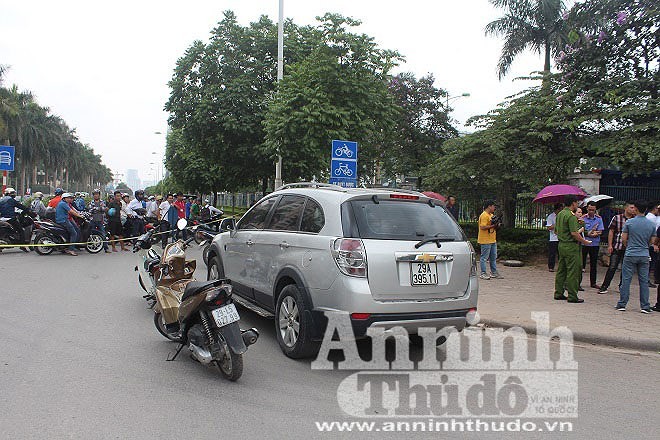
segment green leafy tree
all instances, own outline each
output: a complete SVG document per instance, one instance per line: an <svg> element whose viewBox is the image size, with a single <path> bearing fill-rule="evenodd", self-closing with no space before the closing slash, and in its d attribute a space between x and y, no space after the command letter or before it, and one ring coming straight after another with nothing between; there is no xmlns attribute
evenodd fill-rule
<svg viewBox="0 0 660 440"><path fill-rule="evenodd" d="M178 190L184 189L188 191L207 192L214 193L223 187L222 172L223 170L220 164L209 160L195 149L188 148L183 135L180 130L173 130L168 133L166 151L166 160L171 176L171 184L175 183L179 186Z"/></svg>
<svg viewBox="0 0 660 440"><path fill-rule="evenodd" d="M660 13L656 2L649 0L590 0L574 5L568 18L570 44L558 54L557 61L562 73L557 76L558 98L565 108L576 115L571 123L579 134L579 140L585 156L604 159L611 164L633 172L650 171L660 167L660 102L659 98L660 82L660 50L658 30L660 23Z"/></svg>
<svg viewBox="0 0 660 440"><path fill-rule="evenodd" d="M553 96L538 88L524 93L487 114L470 119L468 123L479 130L474 133L449 140L444 144L442 153L426 171L427 181L438 191L459 194L464 198L482 199L495 196L502 206L505 226L513 226L516 202L519 193L537 189L550 183L561 181L577 162L581 152L573 147L574 134L565 122L569 117Z"/></svg>
<svg viewBox="0 0 660 440"><path fill-rule="evenodd" d="M394 96L394 101L401 111L396 114L396 128L384 146L382 160L385 170L392 174L403 174L419 176L418 187L422 188L421 172L440 153L442 145L446 140L457 136L458 132L451 123L446 106L447 91L434 87L435 78L430 74L417 80L412 73L402 73L392 78L389 84L389 91Z"/></svg>
<svg viewBox="0 0 660 440"><path fill-rule="evenodd" d="M126 193L130 195L131 196L133 196L133 190L124 182L119 182L115 188L115 190L120 191L123 193Z"/></svg>
<svg viewBox="0 0 660 440"><path fill-rule="evenodd" d="M284 161L283 175L285 180L294 181L299 179L324 178L328 171L331 141L335 139L357 140L360 144L360 176L373 177L375 165L382 155L382 148L393 129L399 109L387 88L389 70L400 60L400 56L395 52L378 48L370 36L350 32L351 28L358 26L361 22L335 14L327 14L319 18L320 23L313 35L317 37L312 52L302 61L290 65L271 102L264 122L265 132L264 150L273 158L280 152Z"/></svg>
<svg viewBox="0 0 660 440"><path fill-rule="evenodd" d="M181 132L181 140L190 151L190 159L194 157L201 168L202 159L213 165L216 172L222 175L222 189L233 190L262 182L263 187L274 170L272 156L261 148L264 137L263 123L269 97L274 93L275 87L277 43L277 29L275 24L265 16L247 26L239 26L235 14L228 10L212 33L208 44L197 40L178 61L173 77L170 82L171 94L165 108L170 114L170 127ZM288 21L285 29L293 38L287 40L287 54L291 63L305 51L295 43L305 34ZM173 159L180 160L183 153L169 155ZM174 170L179 164L168 162L168 168Z"/></svg>
<svg viewBox="0 0 660 440"><path fill-rule="evenodd" d="M0 141L7 141L16 147L16 173L12 173L14 184L21 192L28 188L38 184L45 185L72 185L75 189L88 191L109 182L112 178L110 170L103 164L100 156L95 154L90 146L81 143L76 134L62 119L51 113L50 109L39 105L29 91L20 91L16 85L8 88L2 86L2 74L7 68L0 68ZM40 168L46 172L44 179L40 182L37 175Z"/></svg>
<svg viewBox="0 0 660 440"><path fill-rule="evenodd" d="M544 56L543 72L549 73L551 68L551 56L562 50L566 42L565 23L563 19L566 10L563 0L489 0L491 4L506 11L504 16L489 23L486 27L486 35L504 36L504 43L497 68L500 80L505 76L516 57L526 50L531 50Z"/></svg>

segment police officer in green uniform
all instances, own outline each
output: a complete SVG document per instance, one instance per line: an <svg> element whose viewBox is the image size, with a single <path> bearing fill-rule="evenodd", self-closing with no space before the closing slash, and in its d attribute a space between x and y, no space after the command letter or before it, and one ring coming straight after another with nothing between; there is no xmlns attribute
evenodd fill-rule
<svg viewBox="0 0 660 440"><path fill-rule="evenodd" d="M564 204L565 208L557 214L555 225L555 232L558 236L559 242L558 246L559 256L558 269L556 273L554 299L557 300L566 300L571 303L583 303L583 299L578 298L577 294L580 282L582 265L581 260L581 253L579 243L587 245L592 243L585 239L578 233L579 227L578 221L574 214L578 205L577 197L569 195L564 198ZM568 292L568 297L564 296L564 291L565 287Z"/></svg>

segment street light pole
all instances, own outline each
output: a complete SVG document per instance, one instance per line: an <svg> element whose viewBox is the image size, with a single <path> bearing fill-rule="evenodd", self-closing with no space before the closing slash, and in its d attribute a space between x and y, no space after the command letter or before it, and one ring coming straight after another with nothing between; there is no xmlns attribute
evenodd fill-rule
<svg viewBox="0 0 660 440"><path fill-rule="evenodd" d="M449 93L447 93L446 104L447 111L449 108L449 101L463 97L470 97L470 93L465 92L465 93L451 97L450 98Z"/></svg>
<svg viewBox="0 0 660 440"><path fill-rule="evenodd" d="M283 77L283 0L279 0L279 8L278 31L278 44L277 67L277 82L279 83ZM282 186L282 169L281 140L278 149L278 156L276 165L275 182L275 189L276 189Z"/></svg>

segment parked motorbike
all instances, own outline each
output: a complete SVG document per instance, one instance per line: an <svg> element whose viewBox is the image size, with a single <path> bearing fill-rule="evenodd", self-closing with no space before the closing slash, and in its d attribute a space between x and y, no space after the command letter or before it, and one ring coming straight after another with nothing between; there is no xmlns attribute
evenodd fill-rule
<svg viewBox="0 0 660 440"><path fill-rule="evenodd" d="M192 358L205 365L216 365L226 379L235 381L243 374L243 353L247 352L247 347L257 341L259 334L256 329L241 330L238 323L240 317L232 299L232 288L230 280L195 281L193 275L196 265L195 260L185 260L185 250L194 239L179 240L166 246L161 257L151 248L152 230L139 237L134 246L134 252L138 253L139 263L136 267L140 277L149 278L152 285L145 296L152 294L155 300L154 315L154 323L158 331L165 337L180 344L174 356L170 360L174 360L184 347L188 347ZM185 228L187 223L184 219L180 219L176 226L181 230Z"/></svg>
<svg viewBox="0 0 660 440"><path fill-rule="evenodd" d="M13 244L29 244L31 240L35 224L33 213L23 209L14 219L7 221L0 220L0 244L8 245ZM27 252L27 248L22 248L23 250ZM4 248L0 248L1 253Z"/></svg>
<svg viewBox="0 0 660 440"><path fill-rule="evenodd" d="M193 228L194 235L195 237L195 241L197 241L199 236L202 240L198 244L202 247L202 251L203 261L208 261L208 258L207 258L210 247L210 245L215 237L219 232L211 232L203 229L199 229Z"/></svg>
<svg viewBox="0 0 660 440"><path fill-rule="evenodd" d="M64 244L69 242L69 233L64 227L50 220L44 220L36 221L36 231L33 243L37 245L45 245L35 247L35 251L40 255L49 255L57 248L62 252L65 246L52 246L52 244ZM91 226L91 214L84 212L80 214L84 217L77 222L81 232L78 242L87 243L83 245L77 245L77 247L86 249L88 253L95 254L101 252L103 248L103 242L107 239L107 235L102 234L100 230Z"/></svg>
<svg viewBox="0 0 660 440"><path fill-rule="evenodd" d="M201 244L201 242L207 239L202 232L215 233L219 233L219 224L221 218L223 214L221 213L206 220L195 220L191 222L196 228L193 234L197 244Z"/></svg>

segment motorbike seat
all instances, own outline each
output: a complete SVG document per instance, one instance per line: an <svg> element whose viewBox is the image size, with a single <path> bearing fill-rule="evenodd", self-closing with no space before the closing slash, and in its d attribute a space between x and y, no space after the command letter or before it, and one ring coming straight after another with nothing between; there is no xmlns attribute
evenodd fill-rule
<svg viewBox="0 0 660 440"><path fill-rule="evenodd" d="M211 280L207 281L193 281L189 282L186 286L183 294L181 298L181 301L187 300L186 299L197 295L201 293L209 288L219 286L225 280Z"/></svg>

